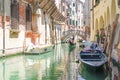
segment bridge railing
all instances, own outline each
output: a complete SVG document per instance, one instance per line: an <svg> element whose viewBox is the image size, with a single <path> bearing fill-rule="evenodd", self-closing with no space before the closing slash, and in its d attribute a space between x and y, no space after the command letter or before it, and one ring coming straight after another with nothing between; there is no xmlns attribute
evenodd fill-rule
<svg viewBox="0 0 120 80"><path fill-rule="evenodd" d="M63 34L63 36L71 34L75 35L76 34L82 35L86 35L88 34L83 31L79 30L67 30L69 31L64 31Z"/></svg>
<svg viewBox="0 0 120 80"><path fill-rule="evenodd" d="M73 36L77 35L85 38L85 37L89 35L85 32L80 30L67 30L69 31L65 31L63 32L61 40L64 41L71 36Z"/></svg>

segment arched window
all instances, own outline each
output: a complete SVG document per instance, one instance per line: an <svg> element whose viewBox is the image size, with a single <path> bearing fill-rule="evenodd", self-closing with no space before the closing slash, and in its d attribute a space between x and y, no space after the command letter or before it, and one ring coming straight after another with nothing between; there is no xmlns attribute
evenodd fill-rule
<svg viewBox="0 0 120 80"><path fill-rule="evenodd" d="M118 0L118 6L120 9L120 0Z"/></svg>
<svg viewBox="0 0 120 80"><path fill-rule="evenodd" d="M95 4L99 4L100 2L100 0L95 0Z"/></svg>
<svg viewBox="0 0 120 80"><path fill-rule="evenodd" d="M19 3L15 0L11 0L11 27L12 29L16 29L16 31L19 27Z"/></svg>
<svg viewBox="0 0 120 80"><path fill-rule="evenodd" d="M26 30L31 30L32 24L32 10L30 5L28 4L26 7Z"/></svg>

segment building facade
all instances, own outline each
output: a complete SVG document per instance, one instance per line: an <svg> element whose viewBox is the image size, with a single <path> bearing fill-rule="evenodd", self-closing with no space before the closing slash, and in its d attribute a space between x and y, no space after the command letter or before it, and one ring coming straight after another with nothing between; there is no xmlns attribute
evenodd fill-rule
<svg viewBox="0 0 120 80"><path fill-rule="evenodd" d="M91 41L96 41L101 44L102 44L103 47L106 51L110 57L110 58L114 56L112 54L116 55L116 57L115 58L118 63L120 63L120 45L119 47L120 43L120 16L119 18L120 12L120 0L92 0L91 3L92 7L91 8ZM116 54L112 52L115 50L116 50Z"/></svg>
<svg viewBox="0 0 120 80"><path fill-rule="evenodd" d="M90 28L91 24L90 26L91 22L90 24L91 20L90 10L91 6L91 0L84 0L83 5L83 10L82 15L83 13L83 17L82 21L84 22L82 22L84 30L88 35L87 34L87 39L91 38L90 37L89 34L90 36Z"/></svg>
<svg viewBox="0 0 120 80"><path fill-rule="evenodd" d="M91 40L95 40L95 34L98 30L100 33L100 29L102 29L103 28L105 33L107 34L108 30L108 27L112 25L114 21L115 22L116 22L116 18L117 20L119 22L119 17L117 15L119 14L119 8L120 10L118 3L119 0L115 1L117 0L107 0L109 1L101 0L102 1L98 0L92 0L91 2L92 6L91 11L91 32L92 30L91 34L92 32L91 39ZM115 17L118 17L118 20L117 18Z"/></svg>
<svg viewBox="0 0 120 80"><path fill-rule="evenodd" d="M82 26L82 22L83 16L82 12L83 10L83 2L80 0L66 0L67 7L66 10L67 8L66 12L67 16L67 21L66 21L69 28L70 29L74 30L81 26Z"/></svg>
<svg viewBox="0 0 120 80"><path fill-rule="evenodd" d="M96 36L95 38L96 33L99 33L100 36L100 34L104 35L103 34L107 36L108 37L110 37L113 29L116 29L111 26L116 26L117 29L118 27L117 31L118 29L117 33L118 31L118 35L115 36L119 36L119 21L120 23L119 16L119 12L120 14L119 10L120 10L118 2L119 2L119 0L115 1L117 0L111 0L107 1L103 0L102 1L98 0L92 0L92 1L91 5L92 3L91 16L91 40L94 40L92 41L96 40ZM116 42L119 42L119 40L118 38Z"/></svg>
<svg viewBox="0 0 120 80"><path fill-rule="evenodd" d="M83 19L84 23L83 21L84 26L86 26L90 27L90 11L91 5L90 7L91 3L90 5L91 1L92 0L85 0L84 4L83 5Z"/></svg>
<svg viewBox="0 0 120 80"><path fill-rule="evenodd" d="M83 19L84 18L83 15L84 8L83 10L84 6L84 2L80 0L77 0L76 4L77 2L77 16L78 24L76 24L80 27L83 27L84 26L83 21L84 23Z"/></svg>
<svg viewBox="0 0 120 80"><path fill-rule="evenodd" d="M0 0L0 37L0 56L2 56L4 54L8 55L13 54L20 52L23 52L27 46L31 44L35 46L47 45L51 44L58 43L57 39L58 37L57 35L59 35L59 41L60 43L60 31L57 31L57 30L61 30L60 28L62 28L60 22L63 23L65 22L65 18L60 12L55 3L55 1L49 0L8 0L10 1L4 0ZM59 25L59 27L58 29L58 25L56 30L55 24ZM55 39L56 37L56 41L55 43Z"/></svg>

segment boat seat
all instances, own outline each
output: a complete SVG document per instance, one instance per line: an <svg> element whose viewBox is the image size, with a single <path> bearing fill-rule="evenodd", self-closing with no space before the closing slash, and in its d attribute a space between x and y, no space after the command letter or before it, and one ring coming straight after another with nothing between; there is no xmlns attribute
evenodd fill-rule
<svg viewBox="0 0 120 80"><path fill-rule="evenodd" d="M101 59L82 59L85 61L101 61Z"/></svg>
<svg viewBox="0 0 120 80"><path fill-rule="evenodd" d="M101 55L81 55L81 58L85 58L85 59L89 58L96 59L101 58Z"/></svg>

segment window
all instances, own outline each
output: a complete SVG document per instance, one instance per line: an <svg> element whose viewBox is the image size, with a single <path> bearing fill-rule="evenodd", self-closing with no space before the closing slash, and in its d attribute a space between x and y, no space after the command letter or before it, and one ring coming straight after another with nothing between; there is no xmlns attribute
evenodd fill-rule
<svg viewBox="0 0 120 80"><path fill-rule="evenodd" d="M120 8L120 0L118 0L118 5Z"/></svg>
<svg viewBox="0 0 120 80"><path fill-rule="evenodd" d="M65 0L62 0L62 2L65 2Z"/></svg>
<svg viewBox="0 0 120 80"><path fill-rule="evenodd" d="M72 25L72 20L70 18L70 25Z"/></svg>
<svg viewBox="0 0 120 80"><path fill-rule="evenodd" d="M75 3L73 3L73 7L75 7Z"/></svg>
<svg viewBox="0 0 120 80"><path fill-rule="evenodd" d="M100 0L95 0L95 4L99 4Z"/></svg>
<svg viewBox="0 0 120 80"><path fill-rule="evenodd" d="M78 21L76 21L76 27L78 25Z"/></svg>
<svg viewBox="0 0 120 80"><path fill-rule="evenodd" d="M75 27L75 20L73 20L73 24Z"/></svg>
<svg viewBox="0 0 120 80"><path fill-rule="evenodd" d="M11 27L12 29L16 29L16 31L19 27L18 28L19 22L19 4L16 0L12 0L11 5Z"/></svg>
<svg viewBox="0 0 120 80"><path fill-rule="evenodd" d="M67 25L69 25L69 21L67 21Z"/></svg>
<svg viewBox="0 0 120 80"><path fill-rule="evenodd" d="M86 24L85 20L84 22L84 26Z"/></svg>
<svg viewBox="0 0 120 80"><path fill-rule="evenodd" d="M68 14L67 12L67 16L70 16L69 12Z"/></svg>
<svg viewBox="0 0 120 80"><path fill-rule="evenodd" d="M28 4L26 7L26 30L31 30L32 24L32 10L30 5Z"/></svg>
<svg viewBox="0 0 120 80"><path fill-rule="evenodd" d="M3 13L3 0L0 0L0 15L4 14Z"/></svg>
<svg viewBox="0 0 120 80"><path fill-rule="evenodd" d="M62 11L65 11L65 7L64 5Z"/></svg>

